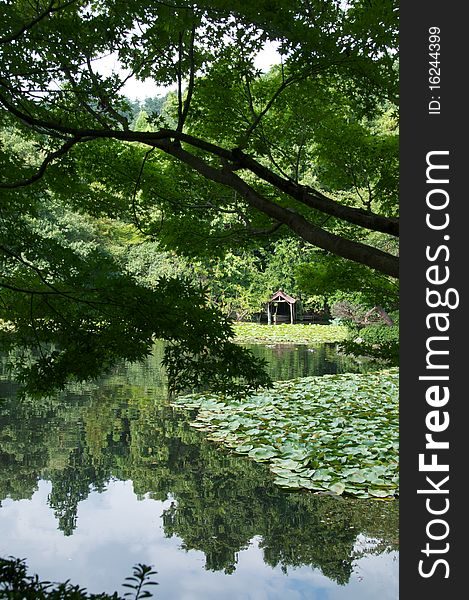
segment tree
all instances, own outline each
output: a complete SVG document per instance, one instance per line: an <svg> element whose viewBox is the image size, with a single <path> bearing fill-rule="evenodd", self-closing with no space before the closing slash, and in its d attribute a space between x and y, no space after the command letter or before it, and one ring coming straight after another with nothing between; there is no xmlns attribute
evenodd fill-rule
<svg viewBox="0 0 469 600"><path fill-rule="evenodd" d="M17 378L31 394L43 394L64 386L69 377L81 381L97 376L122 357L134 362L150 354L155 337L168 340L164 361L170 377L170 390L189 389L210 383L221 391L234 387L268 384L270 379L262 372L262 361L255 360L248 351L230 341L233 335L230 322L214 307L208 307L206 289L179 278L160 277L152 288L142 285L122 268L114 254L102 244L96 243L97 231L85 221L71 222L70 212L53 211L50 202L47 211L37 203L36 216L15 214L15 210L4 210L3 228L14 219L15 231L9 230L0 247L2 252L2 271L0 316L3 320L0 337L3 347L11 352L10 360L17 368Z"/></svg>
<svg viewBox="0 0 469 600"><path fill-rule="evenodd" d="M372 268L388 277L398 277L398 258L366 241L372 231L398 236L395 132L381 125L397 101L397 14L394 0L350 3L296 0L250 4L220 0L161 2L139 0L130 6L117 0L86 3L75 0L40 0L33 5L10 0L0 35L0 124L6 140L16 137L21 143L2 146L0 157L5 174L2 181L2 301L18 336L26 346L39 345L43 353L36 365L36 383L59 378L56 370L72 370L77 378L96 371L97 363L123 354L134 360L146 353L155 334L175 341L177 348L166 355L170 372L181 381L187 375L189 386L210 372L218 383L243 374L238 368L220 376L235 354L255 380L255 369L248 370L246 356L225 341L231 330L214 311L203 317L204 294L182 283L164 281L150 296L131 278L118 276L115 261L96 248L84 254L63 235L44 236L40 214L52 199L78 212L124 218L164 246L188 253L221 252L225 244L256 244L270 236L277 240L285 230L332 254ZM149 114L143 131L131 129L128 116L133 108L120 91L129 73L177 88L162 108ZM282 63L264 76L254 66L254 57L267 40L277 42ZM103 75L97 68L99 58L113 52L127 71L125 75ZM82 372L77 371L76 354L85 356ZM189 364L203 373L199 378L189 374ZM169 300L156 311L155 298ZM47 343L68 349L45 351ZM184 321L196 309L196 318ZM45 322L55 324L43 332ZM214 356L207 360L208 346Z"/></svg>
<svg viewBox="0 0 469 600"><path fill-rule="evenodd" d="M119 2L95 2L89 8L75 1L61 3L55 0L45 7L25 9L22 3L13 2L1 40L3 72L0 100L5 110L4 121L17 123L23 131L41 131L44 159L40 168L32 177L4 182L3 188L16 188L37 179L50 163L66 155L76 159L75 146L92 146L95 140L119 140L137 142L175 159L209 181L236 193L247 208L265 216L273 226L285 225L309 242L338 255L372 267L391 276L397 276L397 260L394 256L320 227L308 212L321 213L367 229L397 235L398 225L395 216L378 214L341 203L288 173L274 159L275 145L270 137L270 120L277 119L283 102L292 107L285 119L293 118L299 124L292 133L298 139L289 158L301 164L303 153L310 152L312 133L322 115L317 105L326 102L326 114L340 105L342 114L336 116L346 133L341 137L361 135L359 116L376 115L382 100L396 101L395 55L397 18L393 2L354 2L346 9L335 3L289 1L262 4L255 10L236 3L228 9L225 2L180 3L173 5L143 1L134 3L131 10ZM141 78L150 76L162 84L174 83L178 86L176 123L173 129L161 126L150 132L131 131L122 112L127 104L119 92L123 83L116 74L105 78L94 69L93 62L107 51L117 52L121 62ZM267 78L259 78L253 66L253 56L265 40L279 40L284 64ZM348 112L349 124L341 116ZM361 151L360 139L354 149Z"/></svg>
<svg viewBox="0 0 469 600"><path fill-rule="evenodd" d="M237 554L255 538L259 538L265 562L273 567L280 566L284 571L306 565L321 569L325 576L340 583L347 583L352 571L357 535L361 534L380 541L377 553L397 548L398 504L393 502L371 502L355 499L342 501L330 496L285 492L273 484L271 475L265 466L236 455L225 453L189 425L187 414L172 409L160 400L162 395L158 355L141 364L122 367L103 379L98 389L87 384L47 401L26 402L10 397L0 416L4 425L0 437L0 455L17 459L16 467L7 469L3 487L0 479L0 501L12 493L12 481L15 499L31 497L29 481L50 480L52 488L47 500L64 535L73 535L77 522L77 506L93 491L102 491L110 480L132 481L135 494L140 498L148 497L164 501L171 497L174 501L165 507L162 518L165 535L179 537L183 550L195 549L205 553L205 569L232 572L237 568ZM26 470L23 458L26 450L31 459ZM373 548L364 548L364 554L373 553Z"/></svg>

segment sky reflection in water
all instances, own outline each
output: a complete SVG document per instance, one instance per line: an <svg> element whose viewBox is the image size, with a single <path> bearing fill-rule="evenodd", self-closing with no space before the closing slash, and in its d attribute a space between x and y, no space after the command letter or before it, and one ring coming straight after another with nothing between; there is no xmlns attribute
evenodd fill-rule
<svg viewBox="0 0 469 600"><path fill-rule="evenodd" d="M137 500L131 482L111 481L105 493L92 493L79 507L77 528L72 536L66 537L57 529L57 523L52 511L47 505L47 497L51 489L51 484L42 480L32 500L5 501L0 512L1 555L27 556L31 570L50 580L69 579L92 592L122 590L117 582L129 575L131 566L139 562L156 565L158 585L155 589L155 597L167 600L186 600L219 599L221 591L225 600L340 600L345 599L376 600L395 600L398 596L398 565L396 552L362 558L356 561L349 585L340 586L321 574L319 570L306 567L290 569L288 578L283 574L280 567L272 568L264 563L257 539L253 539L249 548L239 553L236 571L229 575L219 572L208 572L203 569L205 558L203 552L192 550L185 552L180 550L181 542L179 538L165 538L160 519L163 509L168 507L172 501L161 502L150 499Z"/></svg>
<svg viewBox="0 0 469 600"><path fill-rule="evenodd" d="M273 486L262 466L246 459L228 456L204 440L202 435L187 426L187 421L161 406L157 367L160 357L157 350L145 365L119 368L89 393L42 405L18 406L11 395L0 407L0 420L5 426L5 438L0 437L0 471L5 467L4 478L0 477L0 556L26 557L30 572L39 574L40 578L59 582L68 579L91 592L125 592L120 585L138 562L154 565L159 585L154 588L155 600L394 600L398 598L398 564L396 548L397 530L397 510L382 502L347 501L285 493ZM267 356L274 375L276 359L284 371L277 378L311 374L309 368L317 373L319 352L312 353L296 349L287 360L284 351ZM367 544L365 535L385 540L380 551L354 560L353 554ZM329 371L333 368L330 351L321 367Z"/></svg>

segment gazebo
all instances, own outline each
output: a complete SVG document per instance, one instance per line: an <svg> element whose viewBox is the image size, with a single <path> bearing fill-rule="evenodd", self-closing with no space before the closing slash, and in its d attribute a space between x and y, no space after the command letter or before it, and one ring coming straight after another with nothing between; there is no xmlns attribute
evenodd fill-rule
<svg viewBox="0 0 469 600"><path fill-rule="evenodd" d="M295 305L297 300L280 290L278 290L270 299L267 304L267 316L268 324L276 324L280 322L287 322L294 323L296 314Z"/></svg>

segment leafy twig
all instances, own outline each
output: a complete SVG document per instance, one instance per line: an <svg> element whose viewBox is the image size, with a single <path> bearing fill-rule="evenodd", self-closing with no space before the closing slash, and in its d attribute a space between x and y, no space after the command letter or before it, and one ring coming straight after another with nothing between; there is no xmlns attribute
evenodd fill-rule
<svg viewBox="0 0 469 600"><path fill-rule="evenodd" d="M122 585L135 591L133 592L127 592L123 595L126 597L131 597L135 600L152 597L152 593L146 589L142 589L146 586L157 585L159 584L157 582L148 580L153 576L157 574L157 572L152 570L152 567L141 563L139 563L133 567L133 576L129 576L124 580L130 582Z"/></svg>

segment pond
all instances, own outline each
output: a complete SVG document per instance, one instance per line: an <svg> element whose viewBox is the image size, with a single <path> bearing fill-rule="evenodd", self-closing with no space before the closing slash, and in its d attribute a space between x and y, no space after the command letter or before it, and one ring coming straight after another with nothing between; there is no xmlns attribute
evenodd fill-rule
<svg viewBox="0 0 469 600"><path fill-rule="evenodd" d="M233 456L204 439L203 434L188 426L187 416L170 408L165 401L165 383L159 364L163 347L156 345L153 355L141 365L120 365L96 384L70 388L67 393L39 401L16 399L14 385L3 380L0 389L0 555L26 558L31 572L52 581L69 579L92 592L125 592L121 585L136 563L152 564L157 572L155 598L164 600L272 600L283 599L354 600L395 600L398 596L398 502L350 499L284 491L273 485L273 478L264 466L243 457ZM321 345L308 350L305 346L257 347L255 351L266 359L275 379L366 369L370 367L338 356L333 345Z"/></svg>

